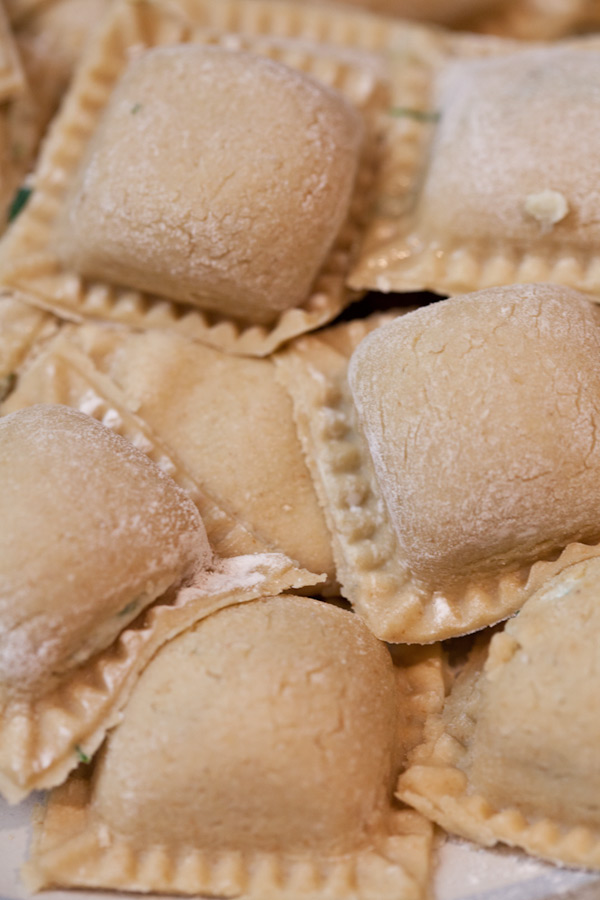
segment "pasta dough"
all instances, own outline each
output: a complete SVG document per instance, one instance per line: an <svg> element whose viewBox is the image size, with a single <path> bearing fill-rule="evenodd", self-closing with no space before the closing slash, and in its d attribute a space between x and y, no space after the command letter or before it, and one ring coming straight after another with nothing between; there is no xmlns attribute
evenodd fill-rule
<svg viewBox="0 0 600 900"><path fill-rule="evenodd" d="M479 688L480 694L468 766L473 790L483 794L497 808L516 808L529 818L547 817L567 827L587 826L600 830L600 775L597 752L600 741L600 725L597 714L597 698L600 688L596 636L600 629L600 606L598 599L600 564L598 560L590 560L571 567L532 597L515 619L508 622L504 632L494 638Z"/></svg>
<svg viewBox="0 0 600 900"><path fill-rule="evenodd" d="M557 285L514 285L451 299L404 315L371 330L356 322L345 349L327 346L319 335L303 338L277 357L283 380L294 400L296 419L316 488L327 518L341 591L378 637L391 642L425 643L478 630L516 612L543 581L579 560L599 555L600 522L599 451L595 438L600 408L600 383L595 360L600 352L599 311L584 296ZM568 443L556 438L568 432Z"/></svg>
<svg viewBox="0 0 600 900"><path fill-rule="evenodd" d="M439 714L429 722L427 740L414 751L409 769L400 776L398 796L450 831L489 846L499 842L521 847L529 852L562 863L600 869L600 780L597 751L600 737L597 710L599 675L597 660L597 637L600 620L598 594L600 559L590 559L572 566L542 586L502 631L495 634L488 645L476 647Z"/></svg>
<svg viewBox="0 0 600 900"><path fill-rule="evenodd" d="M518 567L550 553L572 541L597 541L600 536L600 450L595 437L600 418L600 381L594 361L600 352L600 314L584 297L561 287L543 285L499 288L445 301L408 315L374 332L357 348L349 366L349 382L381 492L396 533L403 561L416 580L435 590L453 582ZM556 435L569 434L566 446Z"/></svg>
<svg viewBox="0 0 600 900"><path fill-rule="evenodd" d="M249 530L311 571L326 573L330 582L336 580L329 535L302 452L295 429L290 399L276 380L273 361L235 357L167 332L126 333L89 324L71 334L101 370L107 372L124 393L128 405L152 427L176 453L199 484L243 522Z"/></svg>
<svg viewBox="0 0 600 900"><path fill-rule="evenodd" d="M285 595L231 607L215 614L165 645L142 673L118 728L112 733L92 774L73 778L52 796L26 871L31 886L65 885L255 898L351 897L361 900L422 900L427 895L431 826L412 811L394 808L391 793L403 750L412 745L415 720L441 687L440 669L432 654L403 667L352 613L315 600Z"/></svg>
<svg viewBox="0 0 600 900"><path fill-rule="evenodd" d="M95 779L93 808L103 821L141 847L156 843L184 843L214 849L312 851L322 856L349 851L365 841L365 833L377 826L391 785L397 717L397 704L392 660L388 652L358 620L343 611L312 600L286 597L226 609L167 645L142 676L128 706L125 719L109 743Z"/></svg>
<svg viewBox="0 0 600 900"><path fill-rule="evenodd" d="M301 306L348 212L362 137L361 116L337 93L279 63L250 54L213 47L181 46L151 49L132 63L115 89L68 198L57 246L64 263L84 275L139 289L252 322L269 323L284 309Z"/></svg>
<svg viewBox="0 0 600 900"><path fill-rule="evenodd" d="M600 53L573 47L552 47L489 59L460 61L450 66L441 80L435 107L443 111L435 136L417 217L421 231L444 242L509 241L514 244L563 246L567 241L580 248L599 241L597 148L600 138L597 122L600 109ZM555 198L553 210L541 215L535 213L535 197L551 191Z"/></svg>
<svg viewBox="0 0 600 900"><path fill-rule="evenodd" d="M386 153L379 185L380 202L373 210L358 262L347 280L353 288L392 291L432 290L445 295L456 295L498 285L533 283L560 283L598 297L600 293L598 254L598 182L597 163L600 55L597 37L580 37L549 46L530 46L484 36L436 34L430 29L427 40L411 39L394 81L394 105L390 111ZM565 10L566 18L577 19L582 10ZM555 8L550 19L563 18Z"/></svg>
<svg viewBox="0 0 600 900"><path fill-rule="evenodd" d="M212 556L200 516L188 496L138 449L87 416L66 407L38 405L0 419L1 518L11 526L0 531L0 685L10 692L49 690L55 679L107 646L142 609L195 569L209 564Z"/></svg>

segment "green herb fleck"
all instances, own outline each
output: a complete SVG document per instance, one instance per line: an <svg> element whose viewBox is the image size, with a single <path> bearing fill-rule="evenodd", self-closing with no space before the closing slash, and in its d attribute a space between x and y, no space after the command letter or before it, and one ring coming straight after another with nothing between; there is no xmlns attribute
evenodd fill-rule
<svg viewBox="0 0 600 900"><path fill-rule="evenodd" d="M7 219L10 223L16 218L26 205L32 193L32 188L25 185L19 188L16 193L9 208Z"/></svg>
<svg viewBox="0 0 600 900"><path fill-rule="evenodd" d="M142 105L140 102L136 102L132 107L131 110L131 114L135 115L136 114L142 109Z"/></svg>
<svg viewBox="0 0 600 900"><path fill-rule="evenodd" d="M435 111L428 111L413 109L405 107L392 107L389 111L389 113L392 117L399 118L403 117L412 119L419 122L437 122L440 118L440 113Z"/></svg>
<svg viewBox="0 0 600 900"><path fill-rule="evenodd" d="M75 745L75 752L80 762L87 764L90 763L91 759L82 749L79 745Z"/></svg>
<svg viewBox="0 0 600 900"><path fill-rule="evenodd" d="M16 373L10 373L0 379L0 402L3 402L13 390L16 384L17 378Z"/></svg>
<svg viewBox="0 0 600 900"><path fill-rule="evenodd" d="M135 599L130 602L117 613L117 617L122 617L127 616L133 612L137 608L139 600Z"/></svg>

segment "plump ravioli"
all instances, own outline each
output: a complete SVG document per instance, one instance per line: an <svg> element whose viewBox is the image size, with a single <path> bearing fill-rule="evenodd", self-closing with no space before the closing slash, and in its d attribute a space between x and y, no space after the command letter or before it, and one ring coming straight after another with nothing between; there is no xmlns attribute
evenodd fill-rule
<svg viewBox="0 0 600 900"><path fill-rule="evenodd" d="M358 266L349 279L354 288L376 287L383 291L429 289L448 296L493 286L520 283L559 283L599 296L597 167L600 55L598 42L584 37L546 46L518 48L513 42L473 36L466 39L440 40L436 49L414 46L414 59L397 85L397 109L415 108L423 118L408 125L390 144L390 156L380 210L375 210Z"/></svg>
<svg viewBox="0 0 600 900"><path fill-rule="evenodd" d="M362 118L340 94L280 63L248 53L204 46L181 46L150 49L131 64L113 92L66 203L57 245L63 262L81 274L149 292L251 322L268 323L286 308L301 306L347 214L354 183L362 137Z"/></svg>
<svg viewBox="0 0 600 900"><path fill-rule="evenodd" d="M0 687L3 695L42 693L55 685L58 679L109 645L133 618L174 584L180 583L196 567L206 565L212 558L203 523L194 504L180 488L140 451L124 439L88 416L66 407L38 405L0 418L0 515L9 526L0 533Z"/></svg>
<svg viewBox="0 0 600 900"><path fill-rule="evenodd" d="M501 632L494 634L488 647L477 648L452 689L437 723L431 720L428 740L414 752L411 766L399 779L399 796L450 831L489 846L501 841L558 862L600 869L600 776L596 751L600 737L596 700L600 684L597 660L597 638L600 627L599 587L600 561L596 558L573 565L541 587Z"/></svg>
<svg viewBox="0 0 600 900"><path fill-rule="evenodd" d="M91 777L73 779L53 795L28 868L31 885L55 884L256 897L297 898L300 883L305 895L416 900L426 893L431 832L429 824L411 812L394 809L391 794L418 689L401 690L401 674L388 651L353 614L313 599L285 595L227 608L165 645L141 675L119 726L112 733Z"/></svg>
<svg viewBox="0 0 600 900"><path fill-rule="evenodd" d="M377 481L395 528L403 560L415 578L431 589L530 562L575 540L597 540L600 534L600 447L594 438L600 418L600 377L594 361L600 349L600 313L582 296L552 285L494 289L446 301L400 318L370 335L356 351L349 366L349 379L359 424L366 438ZM557 433L569 433L567 445L557 439Z"/></svg>
<svg viewBox="0 0 600 900"><path fill-rule="evenodd" d="M466 241L470 243L508 242L527 247L587 247L598 239L595 149L600 138L595 111L600 110L600 52L574 47L550 47L493 58L455 61L440 79L436 104L443 113L438 124L417 213L418 229L447 247Z"/></svg>
<svg viewBox="0 0 600 900"><path fill-rule="evenodd" d="M600 628L600 606L598 602L600 561L590 560L569 568L534 595L516 618L507 623L505 630L494 638L480 685L480 699L469 764L472 788L484 794L495 807L515 807L529 818L547 817L567 828L588 827L600 832L600 777L596 749L600 741L600 724L595 710L600 678L596 657L596 636Z"/></svg>
<svg viewBox="0 0 600 900"><path fill-rule="evenodd" d="M388 652L356 619L341 610L314 601L288 597L251 604L221 612L169 644L142 677L128 707L124 721L111 740L96 773L94 809L118 833L129 835L135 844L187 842L213 849L266 850L284 846L290 853L314 850L329 856L358 847L385 810L393 766L398 710L392 661Z"/></svg>
<svg viewBox="0 0 600 900"><path fill-rule="evenodd" d="M311 467L331 529L338 576L344 594L382 640L425 643L473 631L499 621L519 609L541 582L579 559L600 554L600 447L595 439L600 421L600 377L595 362L600 352L600 311L581 294L557 285L514 285L456 297L401 316L369 333L356 347L349 362L305 340L289 353L297 358L295 376L309 400L296 404Z"/></svg>

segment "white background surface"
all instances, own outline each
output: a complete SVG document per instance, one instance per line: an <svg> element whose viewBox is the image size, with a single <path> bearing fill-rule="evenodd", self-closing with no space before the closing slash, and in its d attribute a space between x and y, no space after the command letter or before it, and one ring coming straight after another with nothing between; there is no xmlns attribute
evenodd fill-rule
<svg viewBox="0 0 600 900"><path fill-rule="evenodd" d="M567 870L537 861L523 854L506 849L484 850L458 840L449 840L442 845L437 854L438 863L435 876L433 900L556 900L600 900L600 875ZM19 881L19 867L25 859L30 835L30 816L36 798L32 798L17 807L10 807L0 800L0 900L21 900L28 896ZM41 900L97 900L101 896L114 899L124 896L131 900L132 895L103 894L72 891L48 891L40 895Z"/></svg>

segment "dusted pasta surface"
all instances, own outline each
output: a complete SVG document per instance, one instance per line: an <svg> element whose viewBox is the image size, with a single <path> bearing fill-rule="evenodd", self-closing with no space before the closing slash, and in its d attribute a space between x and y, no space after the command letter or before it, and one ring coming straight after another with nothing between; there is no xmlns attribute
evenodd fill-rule
<svg viewBox="0 0 600 900"><path fill-rule="evenodd" d="M362 118L340 95L288 66L252 54L213 47L181 46L151 49L132 63L115 89L67 199L57 245L62 261L81 274L157 294L250 322L269 323L284 309L301 306L348 212L362 137Z"/></svg>
<svg viewBox="0 0 600 900"><path fill-rule="evenodd" d="M0 419L0 516L11 526L0 531L0 683L11 692L48 690L54 679L110 644L133 617L170 587L212 560L203 522L188 495L141 452L120 436L84 414L64 406L36 405Z"/></svg>
<svg viewBox="0 0 600 900"><path fill-rule="evenodd" d="M434 587L478 573L515 568L577 540L597 540L600 533L600 450L595 438L600 416L600 380L595 362L600 352L600 324L597 308L581 295L558 285L518 285L453 298L409 314L375 331L355 350L348 372L359 425L365 435L379 488L390 515L405 564L415 578Z"/></svg>

